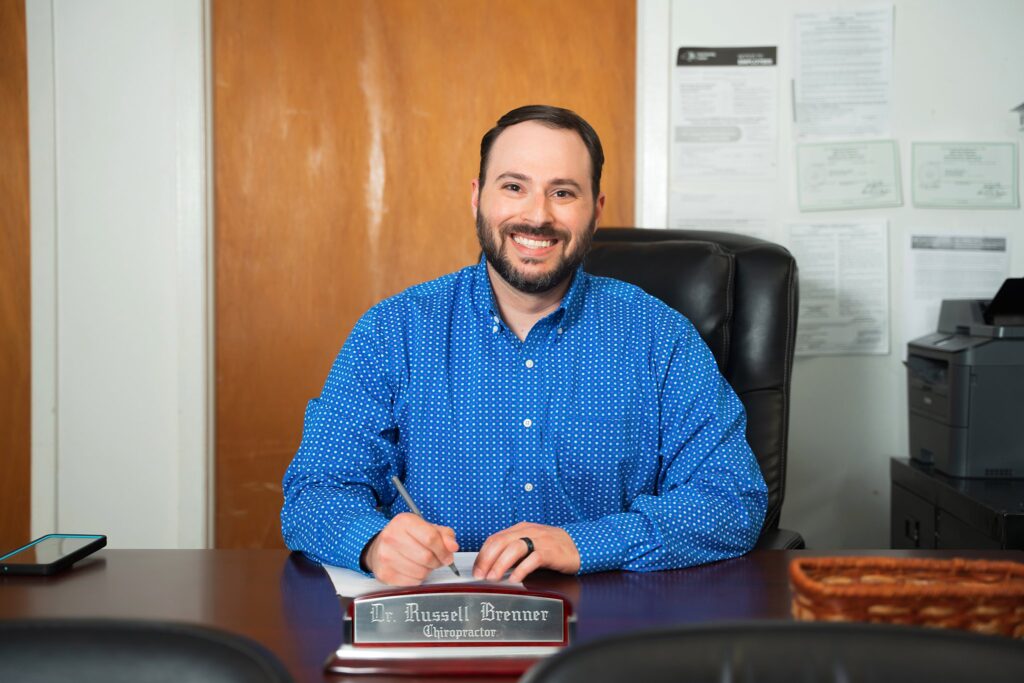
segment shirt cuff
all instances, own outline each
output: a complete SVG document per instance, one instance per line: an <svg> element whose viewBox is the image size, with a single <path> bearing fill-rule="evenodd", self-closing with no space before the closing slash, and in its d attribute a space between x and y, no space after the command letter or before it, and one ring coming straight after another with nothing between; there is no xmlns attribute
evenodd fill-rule
<svg viewBox="0 0 1024 683"><path fill-rule="evenodd" d="M634 513L619 513L593 520L571 523L562 527L569 535L579 552L581 564L579 574L621 569L625 565L627 553L632 544L627 539L628 529L635 526Z"/></svg>
<svg viewBox="0 0 1024 683"><path fill-rule="evenodd" d="M340 557L342 566L368 576L372 575L363 570L360 563L362 551L370 540L382 531L390 520L380 512L373 511L351 521L346 530L344 539L341 540Z"/></svg>

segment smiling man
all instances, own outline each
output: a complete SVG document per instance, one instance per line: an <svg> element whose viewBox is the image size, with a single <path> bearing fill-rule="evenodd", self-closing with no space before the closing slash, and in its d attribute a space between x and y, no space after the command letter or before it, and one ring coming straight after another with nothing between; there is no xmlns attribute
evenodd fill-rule
<svg viewBox="0 0 1024 683"><path fill-rule="evenodd" d="M534 105L511 110L482 138L479 176L471 182L471 202L483 255L478 264L410 289L373 307L356 325L332 367L321 396L307 406L302 444L284 478L283 534L288 546L321 561L364 571L391 585L416 585L433 569L452 563L455 550L479 550L473 576L494 581L511 569L514 582L542 567L569 574L618 569L643 571L681 567L735 556L750 550L761 530L768 489L745 439L745 411L690 321L628 283L588 275L581 268L606 200L599 187L604 158L599 138L589 124L570 110ZM401 479L424 516L413 515L391 482L392 475Z"/></svg>

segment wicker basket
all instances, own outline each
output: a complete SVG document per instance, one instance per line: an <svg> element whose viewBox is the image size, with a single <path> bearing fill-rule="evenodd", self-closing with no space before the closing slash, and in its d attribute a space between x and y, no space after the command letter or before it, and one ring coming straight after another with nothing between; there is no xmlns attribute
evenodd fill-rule
<svg viewBox="0 0 1024 683"><path fill-rule="evenodd" d="M860 621L962 629L978 632L1024 638L1024 563L962 559L905 559L874 557L815 557L792 560L789 569L791 585L793 590L792 613L797 620L820 621Z"/></svg>

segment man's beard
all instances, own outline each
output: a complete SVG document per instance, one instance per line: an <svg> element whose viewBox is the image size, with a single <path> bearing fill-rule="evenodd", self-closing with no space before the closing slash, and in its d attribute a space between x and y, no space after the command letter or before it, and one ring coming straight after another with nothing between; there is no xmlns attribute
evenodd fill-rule
<svg viewBox="0 0 1024 683"><path fill-rule="evenodd" d="M592 216L587 230L577 238L575 248L565 253L560 262L549 272L531 276L517 270L506 252L502 251L501 241L487 222L482 211L478 210L476 218L476 228L479 243L488 262L507 283L518 291L529 294L537 294L547 292L555 288L570 278L589 252L597 217ZM499 230L510 250L513 232L539 239L557 239L566 245L568 233L545 226L536 227L519 224L509 224Z"/></svg>

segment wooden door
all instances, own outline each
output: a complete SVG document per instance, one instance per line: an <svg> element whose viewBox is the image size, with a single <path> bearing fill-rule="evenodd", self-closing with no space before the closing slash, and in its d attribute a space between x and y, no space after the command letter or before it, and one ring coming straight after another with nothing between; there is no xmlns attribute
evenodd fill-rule
<svg viewBox="0 0 1024 683"><path fill-rule="evenodd" d="M27 542L30 534L30 407L31 400L30 333L30 251L27 70L25 0L0 0L0 471L0 551Z"/></svg>
<svg viewBox="0 0 1024 683"><path fill-rule="evenodd" d="M601 135L607 159L603 188L608 196L604 225L633 223L636 18L634 0L522 0L513 4L486 0L375 0L359 1L215 0L213 6L216 314L216 543L218 547L280 547L281 478L299 443L305 402L318 395L331 363L357 318L380 299L473 262L478 252L470 208L470 181L477 173L480 137L505 112L521 104L546 103L572 108L589 120Z"/></svg>

